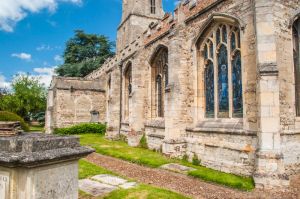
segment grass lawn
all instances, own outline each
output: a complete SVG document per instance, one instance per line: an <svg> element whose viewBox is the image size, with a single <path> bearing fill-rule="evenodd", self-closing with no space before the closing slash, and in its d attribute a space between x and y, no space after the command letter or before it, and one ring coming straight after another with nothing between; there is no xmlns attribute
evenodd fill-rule
<svg viewBox="0 0 300 199"><path fill-rule="evenodd" d="M165 157L159 153L142 148L137 148L128 146L127 143L120 141L113 141L105 139L104 136L97 134L83 134L85 135L80 135L81 139L81 145L89 146L95 149L97 153L114 157L118 158L135 163L155 168L168 163L174 162L175 161Z"/></svg>
<svg viewBox="0 0 300 199"><path fill-rule="evenodd" d="M101 167L95 165L84 160L80 160L79 163L79 179L82 179L89 178L96 175L103 174L107 174L116 175L116 174Z"/></svg>
<svg viewBox="0 0 300 199"><path fill-rule="evenodd" d="M43 132L44 131L44 127L42 126L30 126L30 132Z"/></svg>
<svg viewBox="0 0 300 199"><path fill-rule="evenodd" d="M163 189L157 188L152 186L141 184L136 187L131 189L126 189L128 190L122 189L116 190L103 198L108 199L141 199L139 198L148 199L189 199L186 197L181 195L174 192ZM79 165L79 177L80 179L92 177L92 176L102 174L107 174L116 175L116 174L101 167L95 165L84 160L80 160ZM104 197L94 197L87 194L81 191L80 191L79 195L80 199L101 199Z"/></svg>
<svg viewBox="0 0 300 199"><path fill-rule="evenodd" d="M188 173L188 175L210 182L212 182L223 185L242 190L250 191L250 190L254 189L254 183L252 178L239 176L218 171L201 166L196 166L186 161L168 158L159 153L149 150L141 148L137 148L128 146L125 142L119 141L111 141L104 138L104 136L95 134L87 134L83 135L80 135L81 139L81 144L84 145L89 146L95 149L97 153L110 156L150 167L155 168L159 167L165 164L172 163L179 163L191 167L195 168L196 170Z"/></svg>

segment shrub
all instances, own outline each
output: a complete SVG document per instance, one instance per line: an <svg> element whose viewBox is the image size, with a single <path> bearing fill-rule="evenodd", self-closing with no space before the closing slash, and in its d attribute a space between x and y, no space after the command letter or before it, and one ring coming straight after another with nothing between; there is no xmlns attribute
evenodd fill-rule
<svg viewBox="0 0 300 199"><path fill-rule="evenodd" d="M139 146L141 148L149 149L148 148L147 139L145 134L144 134L140 141Z"/></svg>
<svg viewBox="0 0 300 199"><path fill-rule="evenodd" d="M59 128L54 130L55 135L56 134L67 135L86 134L105 134L106 130L106 125L102 124L90 123L84 123L86 124L81 124L70 127L64 128Z"/></svg>
<svg viewBox="0 0 300 199"><path fill-rule="evenodd" d="M22 129L26 132L30 131L29 130L29 125L19 116L17 114L5 111L0 111L0 121L16 121L20 122Z"/></svg>
<svg viewBox="0 0 300 199"><path fill-rule="evenodd" d="M195 153L192 160L192 164L197 166L200 165L201 161L199 160L197 155Z"/></svg>

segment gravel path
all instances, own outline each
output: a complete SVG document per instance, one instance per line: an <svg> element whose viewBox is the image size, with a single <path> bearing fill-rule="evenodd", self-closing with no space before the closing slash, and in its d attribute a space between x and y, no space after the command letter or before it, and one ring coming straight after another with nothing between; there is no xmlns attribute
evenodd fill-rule
<svg viewBox="0 0 300 199"><path fill-rule="evenodd" d="M294 178L292 188L288 190L271 190L265 191L259 190L255 190L252 192L244 192L232 189L218 185L207 183L197 179L184 175L160 169L149 168L128 162L118 159L95 153L87 157L87 160L95 164L105 168L121 175L134 180L140 183L148 184L163 188L168 189L181 194L192 197L192 198L207 199L211 198L216 199L228 199L226 198L235 199L253 198L270 199L275 199L279 198L290 199L300 199L300 176Z"/></svg>

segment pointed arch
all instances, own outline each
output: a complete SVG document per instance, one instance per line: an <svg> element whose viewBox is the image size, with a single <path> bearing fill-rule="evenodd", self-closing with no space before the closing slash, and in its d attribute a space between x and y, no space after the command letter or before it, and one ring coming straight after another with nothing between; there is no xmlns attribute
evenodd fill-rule
<svg viewBox="0 0 300 199"><path fill-rule="evenodd" d="M216 12L216 13L211 14L206 21L201 27L198 31L198 32L197 36L193 39L192 45L192 49L199 46L198 44L202 42L204 37L202 36L206 34L207 34L208 30L210 30L210 27L214 26L214 24L221 23L229 24L233 24L239 28L240 30L244 30L246 26L246 22L245 24L241 19L236 16L225 13L220 13Z"/></svg>

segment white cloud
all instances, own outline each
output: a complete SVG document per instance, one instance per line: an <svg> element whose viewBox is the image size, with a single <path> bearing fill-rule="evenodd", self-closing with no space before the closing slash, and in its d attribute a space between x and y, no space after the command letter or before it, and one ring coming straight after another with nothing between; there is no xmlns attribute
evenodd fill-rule
<svg viewBox="0 0 300 199"><path fill-rule="evenodd" d="M15 26L17 22L21 21L23 19L30 13L36 13L45 9L50 11L48 12L55 12L57 8L59 2L67 2L77 4L81 4L83 0L1 0L0 3L0 30L2 30L8 32L13 32Z"/></svg>
<svg viewBox="0 0 300 199"><path fill-rule="evenodd" d="M10 82L7 81L5 77L6 76L4 76L0 74L0 88L5 88L9 89L11 86Z"/></svg>
<svg viewBox="0 0 300 199"><path fill-rule="evenodd" d="M49 51L54 49L49 46L51 45L47 45L43 44L37 47L36 48L37 51Z"/></svg>
<svg viewBox="0 0 300 199"><path fill-rule="evenodd" d="M40 82L44 84L47 87L49 87L52 79L52 76L56 75L55 74L55 70L56 66L51 67L37 68L35 68L33 70L36 74L30 76L39 78Z"/></svg>
<svg viewBox="0 0 300 199"><path fill-rule="evenodd" d="M54 58L54 60L58 63L63 63L63 59L60 55L56 55Z"/></svg>
<svg viewBox="0 0 300 199"><path fill-rule="evenodd" d="M23 60L30 61L32 57L31 54L25 53L15 53L10 56L15 57L16 57Z"/></svg>

